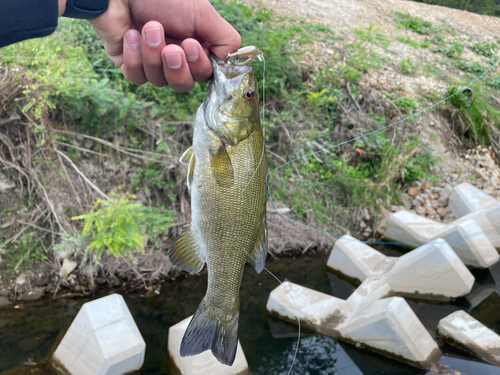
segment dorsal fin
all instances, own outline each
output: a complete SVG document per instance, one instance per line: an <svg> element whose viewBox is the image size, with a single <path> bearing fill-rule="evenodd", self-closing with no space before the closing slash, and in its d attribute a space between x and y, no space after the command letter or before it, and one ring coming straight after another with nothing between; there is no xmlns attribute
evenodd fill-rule
<svg viewBox="0 0 500 375"><path fill-rule="evenodd" d="M203 268L205 260L201 254L199 247L193 235L190 223L174 241L174 242L168 251L168 255L171 262L174 266L191 273L199 273Z"/></svg>
<svg viewBox="0 0 500 375"><path fill-rule="evenodd" d="M267 254L267 249L268 245L267 238L267 225L265 216L259 227L258 233L254 247L247 257L247 260L252 266L257 273L260 273L264 267Z"/></svg>

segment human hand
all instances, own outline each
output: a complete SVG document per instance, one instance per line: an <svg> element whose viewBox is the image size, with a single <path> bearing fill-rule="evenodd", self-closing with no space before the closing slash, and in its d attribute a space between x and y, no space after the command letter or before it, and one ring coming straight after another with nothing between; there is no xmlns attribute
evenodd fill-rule
<svg viewBox="0 0 500 375"><path fill-rule="evenodd" d="M212 68L207 53L211 51L223 60L228 53L236 51L241 43L240 34L220 16L207 0L109 0L108 10L97 18L89 20L98 35L104 43L106 54L117 65L128 80L139 85L149 82L158 87L169 85L176 91L185 92L193 88L195 81L206 82L212 74Z"/></svg>

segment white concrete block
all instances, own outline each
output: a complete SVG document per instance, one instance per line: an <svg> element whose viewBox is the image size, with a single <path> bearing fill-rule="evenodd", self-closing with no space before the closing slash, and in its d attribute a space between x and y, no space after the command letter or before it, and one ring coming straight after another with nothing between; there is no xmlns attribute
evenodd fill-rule
<svg viewBox="0 0 500 375"><path fill-rule="evenodd" d="M452 298L462 296L470 292L474 283L474 277L450 246L442 239L437 239L425 245L420 247L400 257L392 268L385 276L385 278L394 292L398 293L442 296Z"/></svg>
<svg viewBox="0 0 500 375"><path fill-rule="evenodd" d="M499 259L499 254L482 229L475 220L470 219L459 223L450 227L441 234L441 237L446 240L460 258L467 266L481 268L486 268L496 263Z"/></svg>
<svg viewBox="0 0 500 375"><path fill-rule="evenodd" d="M426 368L441 353L436 344L403 298L395 297L379 300L390 292L390 287L381 277L370 278L363 282L353 295L346 301L288 282L283 284L271 292L267 305L268 311L295 322L299 316L302 324L328 335L349 341L359 342L372 349ZM295 304L286 294L287 288Z"/></svg>
<svg viewBox="0 0 500 375"><path fill-rule="evenodd" d="M238 342L236 356L232 366L228 366L221 363L215 358L209 350L195 356L185 357L180 357L180 347L182 339L192 317L192 315L173 326L169 328L168 341L168 349L169 355L179 374L195 375L202 374L237 375L249 374L248 364L239 341Z"/></svg>
<svg viewBox="0 0 500 375"><path fill-rule="evenodd" d="M485 268L495 263L499 260L498 252L477 222L471 216L484 216L484 211L472 213L456 221L445 225L404 210L391 214L388 224L386 234L386 240L406 243L405 244L410 247L416 247L427 243L437 238L444 238L460 258L466 266Z"/></svg>
<svg viewBox="0 0 500 375"><path fill-rule="evenodd" d="M351 278L359 280L361 282L367 278L373 276L381 275L387 272L392 266L396 260L395 258L387 257L378 251L349 235L345 235L336 241L327 263L327 268L340 273Z"/></svg>
<svg viewBox="0 0 500 375"><path fill-rule="evenodd" d="M53 358L55 365L61 364L73 375L119 375L132 371L139 370L143 364L145 352L145 343L122 296L117 294L113 294L84 304L80 310L54 353Z"/></svg>
<svg viewBox="0 0 500 375"><path fill-rule="evenodd" d="M482 324L464 311L460 310L455 312L440 320L437 333L442 339L469 351L486 361L500 366L500 336Z"/></svg>
<svg viewBox="0 0 500 375"><path fill-rule="evenodd" d="M455 217L459 218L475 211L486 209L499 204L500 202L469 183L463 183L455 187L450 195L448 207Z"/></svg>
<svg viewBox="0 0 500 375"><path fill-rule="evenodd" d="M266 306L267 310L272 313L291 321L296 321L298 317L302 321L307 321L308 324L317 326L321 324L325 321L330 321L336 317L341 320L345 315L344 307L345 301L341 299L295 284L288 282L284 282L271 292Z"/></svg>
<svg viewBox="0 0 500 375"><path fill-rule="evenodd" d="M404 299L400 297L392 297L377 301L368 308L359 312L351 319L337 328L343 337L389 354L425 367L436 357L440 355L440 349Z"/></svg>

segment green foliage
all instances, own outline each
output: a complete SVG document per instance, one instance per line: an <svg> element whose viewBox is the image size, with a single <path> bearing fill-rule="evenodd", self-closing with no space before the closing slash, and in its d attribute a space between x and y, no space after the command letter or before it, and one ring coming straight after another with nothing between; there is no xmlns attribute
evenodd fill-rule
<svg viewBox="0 0 500 375"><path fill-rule="evenodd" d="M481 86L475 85L474 96L471 101L470 92L461 90L456 87L450 87L446 95L446 97L453 95L448 101L453 105L458 112L463 118L465 123L470 125L470 130L465 131L464 135L468 140L472 141L472 145L489 144L489 130L488 121L500 121L500 111L496 110L492 107L488 105L481 92Z"/></svg>
<svg viewBox="0 0 500 375"><path fill-rule="evenodd" d="M415 70L415 66L411 61L410 59L404 59L399 62L399 69L402 74L408 75L412 74Z"/></svg>
<svg viewBox="0 0 500 375"><path fill-rule="evenodd" d="M369 25L366 29L354 29L354 33L360 40L374 44L380 44L386 47L390 44L390 41L380 28L380 27L375 28L371 21Z"/></svg>
<svg viewBox="0 0 500 375"><path fill-rule="evenodd" d="M498 90L500 90L500 75L495 75L494 77L490 77L485 79L485 84L489 86Z"/></svg>
<svg viewBox="0 0 500 375"><path fill-rule="evenodd" d="M410 37L396 36L396 39L401 42L405 44L409 45L416 48L419 47L425 48L429 47L430 43L428 42L430 41L418 42Z"/></svg>
<svg viewBox="0 0 500 375"><path fill-rule="evenodd" d="M470 73L476 74L478 75L483 73L486 69L485 67L478 62L462 59L457 59L452 61L452 65L461 70L465 72Z"/></svg>
<svg viewBox="0 0 500 375"><path fill-rule="evenodd" d="M478 42L473 44L468 48L472 50L472 51L480 55L482 55L490 58L494 57L496 52L498 49L498 43L496 42L487 42L481 41L483 42Z"/></svg>
<svg viewBox="0 0 500 375"><path fill-rule="evenodd" d="M440 29L434 26L431 22L423 20L423 19L418 17L414 17L408 14L405 14L400 12L396 12L397 27L407 29L415 32L421 34L429 34L434 33L440 30Z"/></svg>
<svg viewBox="0 0 500 375"><path fill-rule="evenodd" d="M454 58L458 57L463 53L464 49L464 44L459 40L455 40L450 43L450 44L443 52L446 56L450 58Z"/></svg>
<svg viewBox="0 0 500 375"><path fill-rule="evenodd" d="M394 100L394 104L406 115L412 114L416 109L418 106L417 102L414 99L407 96L403 96Z"/></svg>
<svg viewBox="0 0 500 375"><path fill-rule="evenodd" d="M71 218L75 220L84 220L84 227L82 233L90 242L87 249L93 251L93 260L97 262L105 250L116 257L125 255L133 258L134 252L144 252L143 247L147 236L156 236L157 230L164 230L172 220L172 214L167 212L163 209L155 209L144 207L139 203L133 203L129 200L134 196L112 195L110 200L98 199L89 213Z"/></svg>

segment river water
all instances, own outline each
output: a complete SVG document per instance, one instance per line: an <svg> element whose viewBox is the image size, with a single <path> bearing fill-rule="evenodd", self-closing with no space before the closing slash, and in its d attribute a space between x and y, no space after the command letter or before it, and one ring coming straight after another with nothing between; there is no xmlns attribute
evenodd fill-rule
<svg viewBox="0 0 500 375"><path fill-rule="evenodd" d="M0 372L16 368L15 375L29 373L30 366L17 367L24 363L33 364L48 356L54 345L61 338L82 305L91 299L62 299L20 304L18 309L0 309ZM297 339L297 327L265 314L265 307L269 294L279 283L265 272L257 276L251 267L246 267L241 288L240 340L252 374L286 374L295 350ZM206 287L206 275L194 275L180 280L163 282L158 295L149 297L141 293L127 293L120 289L99 290L95 298L111 293L119 293L123 295L146 343L145 363L140 374L170 374L167 362L167 343L169 327L177 323L193 313L204 295ZM432 374L427 372L343 342L312 332L302 332L299 352L292 374L403 374ZM450 302L407 301L434 338L438 320L457 310L463 309L498 333L500 329L500 264L486 270L473 270L476 282L470 295ZM327 254L275 260L269 258L267 266L281 280L288 280L313 289L345 299L355 290L356 286L326 271ZM442 374L500 375L500 368L486 364L465 353L446 345L442 345L443 355L438 365ZM385 255L402 255L398 250L384 249ZM36 373L43 374L49 372L41 365Z"/></svg>

